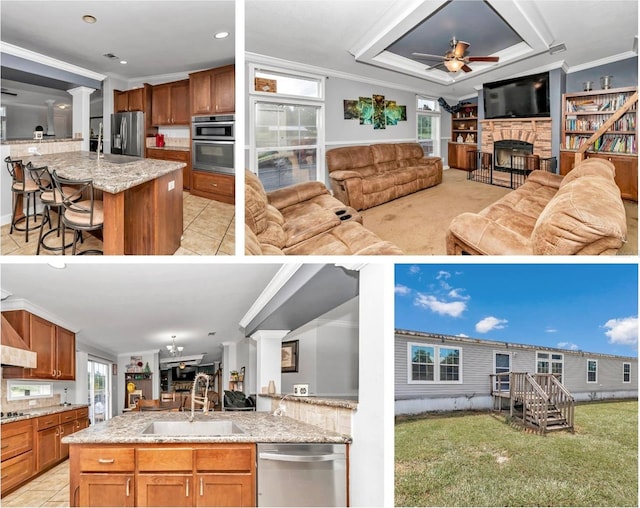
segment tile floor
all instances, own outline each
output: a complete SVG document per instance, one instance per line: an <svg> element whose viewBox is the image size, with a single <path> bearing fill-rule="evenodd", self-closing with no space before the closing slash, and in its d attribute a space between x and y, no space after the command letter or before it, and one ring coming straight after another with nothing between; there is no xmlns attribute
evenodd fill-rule
<svg viewBox="0 0 640 508"><path fill-rule="evenodd" d="M1 503L2 507L69 507L69 461L67 460L54 468L31 481L22 487L2 498Z"/></svg>
<svg viewBox="0 0 640 508"><path fill-rule="evenodd" d="M180 248L176 251L175 255L235 255L235 206L192 195L185 191L183 205L183 236ZM16 232L9 234L10 224L0 227L0 255L36 255L38 230L30 232L28 244L24 240L24 232ZM79 245L79 250L94 249L101 249L101 241L91 237L87 237L82 245ZM60 252L53 252L41 249L41 255L58 254ZM48 237L47 243L53 242L53 237ZM58 220L52 212L54 224ZM71 254L69 249L66 254Z"/></svg>

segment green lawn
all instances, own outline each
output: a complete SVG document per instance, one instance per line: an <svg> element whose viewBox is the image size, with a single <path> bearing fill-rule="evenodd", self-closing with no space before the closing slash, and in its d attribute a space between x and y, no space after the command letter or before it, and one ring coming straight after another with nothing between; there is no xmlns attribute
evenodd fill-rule
<svg viewBox="0 0 640 508"><path fill-rule="evenodd" d="M433 414L397 422L395 428L395 506L638 506L638 401L610 402L577 405L575 411L576 433L556 432L543 436L523 431L506 424L503 416L495 416L485 413L449 413L445 415Z"/></svg>

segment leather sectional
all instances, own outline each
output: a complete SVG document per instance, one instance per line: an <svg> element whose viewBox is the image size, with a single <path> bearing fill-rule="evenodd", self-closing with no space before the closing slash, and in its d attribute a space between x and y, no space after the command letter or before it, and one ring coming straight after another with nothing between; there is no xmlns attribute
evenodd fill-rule
<svg viewBox="0 0 640 508"><path fill-rule="evenodd" d="M615 255L626 241L627 229L625 211L619 188L614 181L615 167L611 162L601 159L589 158L579 164L564 177L543 171L533 171L524 184L478 213L462 213L451 222L447 236L447 254L518 255Z"/></svg>
<svg viewBox="0 0 640 508"><path fill-rule="evenodd" d="M384 241L362 226L362 217L352 208L332 197L325 185L320 182L308 182L266 193L258 177L250 171L245 171L245 254L252 255L389 255L402 255L402 251L390 242Z"/></svg>
<svg viewBox="0 0 640 508"><path fill-rule="evenodd" d="M331 149L326 153L327 166L334 196L346 205L358 210L363 210L442 183L442 162L440 158L424 156L422 147L417 143L398 143L396 144L377 144L366 146L351 146Z"/></svg>

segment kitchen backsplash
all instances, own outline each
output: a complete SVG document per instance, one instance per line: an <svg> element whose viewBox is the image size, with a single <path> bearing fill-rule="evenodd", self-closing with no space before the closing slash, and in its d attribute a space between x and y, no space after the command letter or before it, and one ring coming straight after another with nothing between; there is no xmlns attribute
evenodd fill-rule
<svg viewBox="0 0 640 508"><path fill-rule="evenodd" d="M179 137L167 137L165 134L165 147L183 147L187 148L190 146L190 142L189 138ZM146 147L156 147L156 137L146 137Z"/></svg>
<svg viewBox="0 0 640 508"><path fill-rule="evenodd" d="M0 385L1 396L0 403L3 412L31 410L44 407L61 405L61 394L55 392L52 397L33 399L30 400L36 403L31 405L29 400L19 401L7 401L7 380L2 379Z"/></svg>

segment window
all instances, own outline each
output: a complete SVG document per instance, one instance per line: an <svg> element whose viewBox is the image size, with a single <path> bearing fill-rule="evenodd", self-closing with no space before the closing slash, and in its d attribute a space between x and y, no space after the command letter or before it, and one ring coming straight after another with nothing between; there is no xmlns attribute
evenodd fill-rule
<svg viewBox="0 0 640 508"><path fill-rule="evenodd" d="M564 354L558 353L536 352L536 374L553 374L557 377L559 381L562 381L563 370Z"/></svg>
<svg viewBox="0 0 640 508"><path fill-rule="evenodd" d="M409 383L458 383L462 382L461 361L461 349L456 347L450 347L409 343L408 346L409 359Z"/></svg>
<svg viewBox="0 0 640 508"><path fill-rule="evenodd" d="M263 69L252 66L251 76L253 84L250 100L250 131L251 169L260 179L266 191L270 191L304 182L318 180L323 168L323 160L324 132L322 128L322 119L324 115L324 78L293 73L279 70Z"/></svg>
<svg viewBox="0 0 640 508"><path fill-rule="evenodd" d="M34 382L17 380L15 381L9 379L7 387L8 395L7 400L14 401L41 398L53 398L53 384L44 382Z"/></svg>
<svg viewBox="0 0 640 508"><path fill-rule="evenodd" d="M423 97L417 95L417 138L418 142L422 147L426 156L439 156L440 152L440 111L439 106L436 100Z"/></svg>
<svg viewBox="0 0 640 508"><path fill-rule="evenodd" d="M623 383L630 383L630 378L631 364L629 363L623 363Z"/></svg>
<svg viewBox="0 0 640 508"><path fill-rule="evenodd" d="M587 360L587 383L597 383L597 360Z"/></svg>

